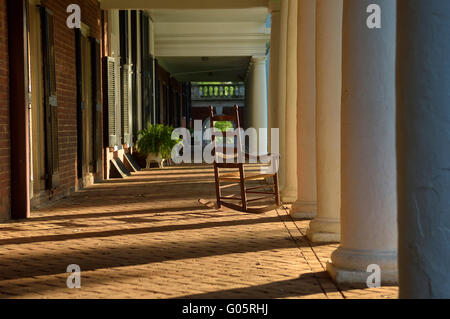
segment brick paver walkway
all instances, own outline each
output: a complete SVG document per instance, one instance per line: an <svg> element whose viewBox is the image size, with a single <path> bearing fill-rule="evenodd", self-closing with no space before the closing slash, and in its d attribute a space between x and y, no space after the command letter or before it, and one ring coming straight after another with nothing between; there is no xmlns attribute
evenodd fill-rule
<svg viewBox="0 0 450 319"><path fill-rule="evenodd" d="M397 298L397 287L385 287L377 289L360 289L349 287L336 287L324 270L325 262L337 245L311 245L304 235L309 221L293 221L284 209L256 215L230 211L218 211L200 204L198 198L214 200L214 182L212 168L203 166L185 166L139 172L126 180L116 180L97 184L56 203L52 207L33 212L31 219L0 224L0 298ZM82 268L81 289L67 289L66 284L68 264L77 264Z"/></svg>

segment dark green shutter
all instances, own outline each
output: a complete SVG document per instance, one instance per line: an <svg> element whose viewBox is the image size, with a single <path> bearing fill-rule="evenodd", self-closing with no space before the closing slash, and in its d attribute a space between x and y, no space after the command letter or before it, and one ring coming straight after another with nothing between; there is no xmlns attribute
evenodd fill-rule
<svg viewBox="0 0 450 319"><path fill-rule="evenodd" d="M121 77L118 76L118 64L116 59L111 57L103 57L103 72L104 80L103 82L104 86L103 93L104 97L103 101L104 105L104 123L105 141L108 142L106 146L113 147L119 143L118 136L120 136L120 131L118 125L117 116L118 118L117 110L120 103L119 98L118 100L120 90L117 79Z"/></svg>
<svg viewBox="0 0 450 319"><path fill-rule="evenodd" d="M138 80L140 76L137 69L137 61L138 57L137 46L138 42L137 35L138 34L137 23L138 15L136 10L132 10L131 13L131 59L132 69L131 84L132 98L131 96L132 109L130 110L132 114L132 130L131 132L133 145L136 141L137 137L141 121L142 121L138 115L138 101L137 86Z"/></svg>
<svg viewBox="0 0 450 319"><path fill-rule="evenodd" d="M77 177L82 179L83 159L83 137L84 133L82 127L82 121L84 101L83 100L83 87L82 68L81 45L81 37L82 37L80 29L75 29L75 44L76 66L76 75L77 97L77 108L76 112L77 132Z"/></svg>
<svg viewBox="0 0 450 319"><path fill-rule="evenodd" d="M119 25L120 33L120 45L121 65L120 82L121 86L120 105L121 105L120 112L120 119L122 143L130 145L132 144L132 120L133 116L132 111L132 66L130 62L129 33L128 17L130 13L126 10L122 10L119 12L120 26Z"/></svg>
<svg viewBox="0 0 450 319"><path fill-rule="evenodd" d="M160 109L161 98L160 93L161 95L160 88L160 84L158 72L158 64L156 59L154 60L155 78L155 110L156 116L155 123L159 123L158 124L162 123L161 118L161 107Z"/></svg>
<svg viewBox="0 0 450 319"><path fill-rule="evenodd" d="M131 69L131 65L127 64L126 65L122 65L121 70L122 87L121 88L121 126L123 137L123 143L130 144L132 143L131 138L131 131L130 129L132 125L131 120L132 122L132 114L129 113L132 111L131 104L131 77L132 73Z"/></svg>
<svg viewBox="0 0 450 319"><path fill-rule="evenodd" d="M92 99L93 103L92 112L93 142L93 148L94 172L101 172L102 168L102 152L101 115L102 111L101 102L101 64L100 41L97 39L90 37L91 45L91 60L92 90Z"/></svg>
<svg viewBox="0 0 450 319"><path fill-rule="evenodd" d="M142 109L143 127L146 127L148 122L155 123L156 121L154 114L153 93L153 58L150 53L150 42L149 35L150 37L149 26L150 28L149 18L145 13L141 13L141 68L142 90Z"/></svg>

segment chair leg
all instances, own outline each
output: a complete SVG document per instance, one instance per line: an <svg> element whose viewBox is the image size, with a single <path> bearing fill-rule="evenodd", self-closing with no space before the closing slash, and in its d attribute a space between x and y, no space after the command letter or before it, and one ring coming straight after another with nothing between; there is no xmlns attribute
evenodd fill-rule
<svg viewBox="0 0 450 319"><path fill-rule="evenodd" d="M279 192L278 179L278 175L277 173L273 176L274 184L275 198L276 204L277 206L281 206L281 202Z"/></svg>
<svg viewBox="0 0 450 319"><path fill-rule="evenodd" d="M242 207L245 212L247 212L247 202L246 191L245 182L245 178L243 166L242 164L239 168L240 176L241 197L242 201Z"/></svg>
<svg viewBox="0 0 450 319"><path fill-rule="evenodd" d="M219 178L218 169L216 165L214 165L215 182L216 192L217 208L220 209L221 207L221 194L220 183Z"/></svg>

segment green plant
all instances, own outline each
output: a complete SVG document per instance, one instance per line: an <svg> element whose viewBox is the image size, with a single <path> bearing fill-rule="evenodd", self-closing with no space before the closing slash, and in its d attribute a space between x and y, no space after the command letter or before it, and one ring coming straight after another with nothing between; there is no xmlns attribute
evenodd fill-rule
<svg viewBox="0 0 450 319"><path fill-rule="evenodd" d="M137 147L138 151L143 154L147 154L152 153L156 155L160 153L163 159L169 159L171 156L171 149L177 144L182 142L180 138L173 140L172 135L174 128L171 126L160 124L155 124L155 125L148 123L147 128L144 129L138 132L138 136Z"/></svg>
<svg viewBox="0 0 450 319"><path fill-rule="evenodd" d="M230 121L215 121L214 123L214 127L216 131L225 132L229 131L233 131L233 123ZM228 143L233 143L234 139L229 137L227 138L225 142L224 141L224 137L220 136L218 136L215 141L219 144Z"/></svg>
<svg viewBox="0 0 450 319"><path fill-rule="evenodd" d="M233 123L230 121L218 121L214 122L214 127L220 131L223 132L225 132L229 130L233 130Z"/></svg>

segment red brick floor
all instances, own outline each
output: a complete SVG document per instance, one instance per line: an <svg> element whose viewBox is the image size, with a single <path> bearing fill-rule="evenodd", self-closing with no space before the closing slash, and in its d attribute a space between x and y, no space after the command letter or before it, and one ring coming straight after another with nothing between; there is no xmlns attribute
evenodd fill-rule
<svg viewBox="0 0 450 319"><path fill-rule="evenodd" d="M337 245L312 245L304 236L309 221L293 221L284 208L261 214L247 214L234 211L218 211L200 204L199 199L214 200L214 182L212 168L205 166L185 166L143 171L123 180L115 180L97 184L55 203L51 207L32 212L32 219L0 224L0 298L397 298L398 287L384 287L376 289L361 289L350 287L337 287L330 279L324 268L326 261ZM66 285L67 276L66 269L69 264L78 264L81 269L81 289L69 289Z"/></svg>

